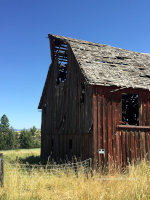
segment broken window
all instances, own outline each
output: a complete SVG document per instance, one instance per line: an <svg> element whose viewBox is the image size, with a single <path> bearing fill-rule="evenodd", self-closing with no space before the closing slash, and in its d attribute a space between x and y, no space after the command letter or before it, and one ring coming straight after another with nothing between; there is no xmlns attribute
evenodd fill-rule
<svg viewBox="0 0 150 200"><path fill-rule="evenodd" d="M57 84L57 86L60 82L61 83L65 81L67 77L67 65L66 64L62 65L60 65L62 64L58 65L58 69L59 67L58 71Z"/></svg>
<svg viewBox="0 0 150 200"><path fill-rule="evenodd" d="M134 125L139 125L139 106L138 101L139 103L138 98L139 98L137 94L123 94L122 97L122 120L125 124Z"/></svg>
<svg viewBox="0 0 150 200"><path fill-rule="evenodd" d="M63 82L67 79L67 74L68 58L68 48L67 43L63 40L58 39L54 38L53 40L54 44L54 59L57 61L58 65L57 64L58 70L57 78L56 82L57 80L57 85Z"/></svg>

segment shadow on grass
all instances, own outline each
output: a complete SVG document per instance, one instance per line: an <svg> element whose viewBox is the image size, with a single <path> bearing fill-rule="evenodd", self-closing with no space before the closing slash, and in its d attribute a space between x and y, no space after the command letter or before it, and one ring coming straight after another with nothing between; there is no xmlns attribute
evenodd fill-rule
<svg viewBox="0 0 150 200"><path fill-rule="evenodd" d="M19 158L18 161L23 164L38 165L46 165L47 164L47 160L45 159L41 159L41 157L40 156L36 156L32 155L33 156L29 156L25 158Z"/></svg>
<svg viewBox="0 0 150 200"><path fill-rule="evenodd" d="M20 158L16 159L16 161L22 164L37 165L45 165L49 164L48 165L56 164L60 165L58 164L64 164L68 163L68 164L72 163L76 163L78 161L82 161L79 159L77 160L77 158L73 158L69 160L68 158L67 158L63 160L60 159L58 160L57 161L50 157L44 159L43 157L43 160L40 156L30 155L32 156L28 156L25 158Z"/></svg>

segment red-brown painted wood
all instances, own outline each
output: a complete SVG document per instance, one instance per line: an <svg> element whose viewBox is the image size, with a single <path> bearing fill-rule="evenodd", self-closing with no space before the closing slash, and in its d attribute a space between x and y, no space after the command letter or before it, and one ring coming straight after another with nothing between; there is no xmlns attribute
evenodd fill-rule
<svg viewBox="0 0 150 200"><path fill-rule="evenodd" d="M112 170L113 166L113 151L112 136L112 108L111 101L109 101L108 106L108 158L109 166Z"/></svg>

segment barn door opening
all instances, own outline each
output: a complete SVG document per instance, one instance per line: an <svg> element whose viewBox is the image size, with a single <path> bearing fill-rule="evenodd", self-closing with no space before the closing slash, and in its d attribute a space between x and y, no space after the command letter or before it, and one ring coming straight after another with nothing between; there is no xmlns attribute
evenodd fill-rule
<svg viewBox="0 0 150 200"><path fill-rule="evenodd" d="M137 125L138 127L139 123L139 96L136 94L122 94L122 121L126 124L133 125Z"/></svg>

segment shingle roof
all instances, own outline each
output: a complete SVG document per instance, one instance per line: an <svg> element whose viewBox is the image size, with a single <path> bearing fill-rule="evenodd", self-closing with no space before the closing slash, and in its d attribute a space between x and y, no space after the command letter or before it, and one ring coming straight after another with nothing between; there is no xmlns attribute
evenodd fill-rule
<svg viewBox="0 0 150 200"><path fill-rule="evenodd" d="M130 88L128 87L146 89L150 90L150 54L140 53L135 52L126 50L123 49L101 44L80 40L49 34L49 38L51 36L58 39L62 40L68 43L72 49L73 52L86 79L89 84L97 85L110 86L114 86L123 87Z"/></svg>

